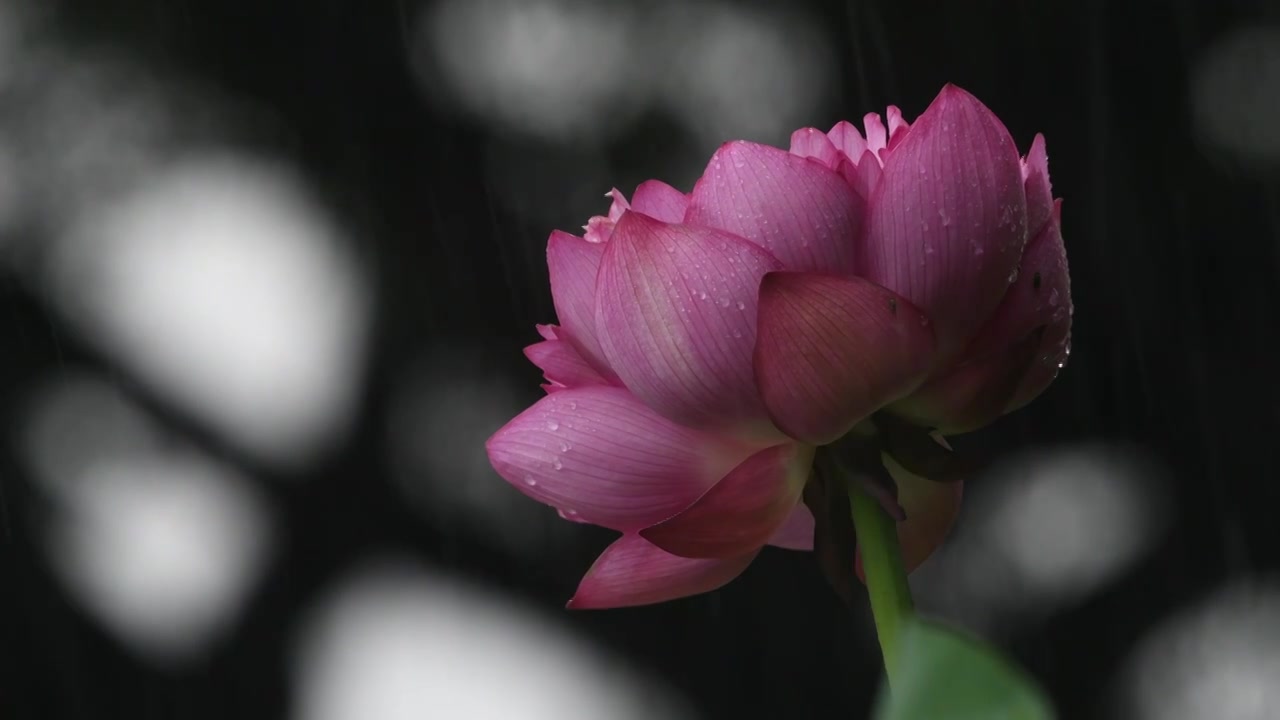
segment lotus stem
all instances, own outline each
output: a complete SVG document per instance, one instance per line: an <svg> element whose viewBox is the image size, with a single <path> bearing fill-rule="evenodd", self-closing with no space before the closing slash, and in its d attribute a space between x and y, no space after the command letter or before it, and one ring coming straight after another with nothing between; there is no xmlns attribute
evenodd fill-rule
<svg viewBox="0 0 1280 720"><path fill-rule="evenodd" d="M873 616L889 686L893 685L893 675L898 665L899 634L904 621L914 613L914 607L902 558L895 521L885 511L878 500L868 494L855 483L849 483L848 489L854 525Z"/></svg>

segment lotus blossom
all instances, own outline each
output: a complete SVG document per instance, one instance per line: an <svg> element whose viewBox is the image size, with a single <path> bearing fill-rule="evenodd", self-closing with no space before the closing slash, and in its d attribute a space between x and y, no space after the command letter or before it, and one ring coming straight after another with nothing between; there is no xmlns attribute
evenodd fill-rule
<svg viewBox="0 0 1280 720"><path fill-rule="evenodd" d="M558 509L562 517L622 532L586 573L569 607L594 608L647 604L717 589L741 573L766 544L805 551L813 548L814 518L801 500L817 451L853 433L876 432L877 417L894 418L894 425L946 433L972 431L1029 402L1050 384L1069 352L1071 305L1059 205L1051 196L1043 136L1021 158L1004 124L972 95L949 84L911 126L896 107L864 117L863 132L843 121L826 133L808 127L792 134L790 151L739 140L722 145L689 195L655 179L641 184L629 199L614 189L608 215L591 218L582 237L553 231L546 251L558 325L539 326L542 339L525 353L545 374L547 395L496 432L486 447L498 474L527 495ZM907 454L886 443L882 461L896 484L900 541L908 570L923 561L946 534L959 505L960 485L920 477Z"/></svg>

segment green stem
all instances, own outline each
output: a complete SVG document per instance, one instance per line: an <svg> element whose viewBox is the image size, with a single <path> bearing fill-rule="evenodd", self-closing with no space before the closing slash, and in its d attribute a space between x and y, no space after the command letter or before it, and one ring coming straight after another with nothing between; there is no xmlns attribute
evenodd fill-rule
<svg viewBox="0 0 1280 720"><path fill-rule="evenodd" d="M872 611L889 683L893 685L893 674L897 664L898 638L902 623L912 615L914 609L898 539L896 524L877 500L851 482L848 489L856 535Z"/></svg>

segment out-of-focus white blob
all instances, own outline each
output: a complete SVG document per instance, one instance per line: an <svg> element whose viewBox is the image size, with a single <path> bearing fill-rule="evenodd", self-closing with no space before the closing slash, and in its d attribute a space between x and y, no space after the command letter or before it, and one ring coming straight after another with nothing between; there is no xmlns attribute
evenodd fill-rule
<svg viewBox="0 0 1280 720"><path fill-rule="evenodd" d="M30 408L23 448L28 467L50 499L50 521L40 528L52 568L73 596L118 639L152 662L167 666L199 659L233 619L263 568L271 543L271 526L263 502L242 477L202 455L182 447L156 429L146 417L113 388L94 380L68 378L36 395Z"/></svg>
<svg viewBox="0 0 1280 720"><path fill-rule="evenodd" d="M967 486L962 521L937 555L912 575L922 607L990 634L1014 630L1019 624L1080 601L1107 584L1149 551L1167 527L1167 504L1149 460L1133 451L1100 444L1025 453L1000 464Z"/></svg>
<svg viewBox="0 0 1280 720"><path fill-rule="evenodd" d="M650 30L650 67L655 69L660 101L691 128L710 151L728 139L744 139L784 146L794 128L812 124L833 78L830 74L832 51L828 42L808 18L792 11L753 9L721 3L691 3L671 2L655 6Z"/></svg>
<svg viewBox="0 0 1280 720"><path fill-rule="evenodd" d="M419 46L414 67L436 101L440 99L430 86L442 83L469 113L509 131L575 144L606 138L615 132L620 121L635 111L645 96L630 89L636 63L632 15L622 3L583 2L575 0L439 0L419 16L415 34Z"/></svg>
<svg viewBox="0 0 1280 720"><path fill-rule="evenodd" d="M145 180L180 145L201 137L213 120L224 114L220 109L193 100L178 84L169 84L150 72L108 53L89 54L46 43L25 50L6 87L6 113L0 117L0 130L10 168L10 213L0 216L0 228L17 227L40 238L61 232L90 205L114 202ZM32 242L15 253L14 260L24 266L39 267L47 242Z"/></svg>
<svg viewBox="0 0 1280 720"><path fill-rule="evenodd" d="M1119 694L1127 707L1118 717L1146 720L1273 720L1280 703L1280 584L1271 581L1257 584L1248 583L1230 587L1197 606L1182 611L1163 622L1139 643L1119 678Z"/></svg>
<svg viewBox="0 0 1280 720"><path fill-rule="evenodd" d="M57 243L49 267L50 287L57 303L81 329L154 389L262 459L289 467L311 458L344 430L361 374L369 298L362 277L332 225L291 175L274 166L229 156L192 157L162 169L120 202L93 206L74 221Z"/></svg>
<svg viewBox="0 0 1280 720"><path fill-rule="evenodd" d="M1280 28L1253 24L1225 34L1203 53L1193 71L1191 85L1195 121L1204 141L1247 162L1280 163Z"/></svg>
<svg viewBox="0 0 1280 720"><path fill-rule="evenodd" d="M433 356L408 369L394 393L388 425L388 447L397 484L433 526L452 533L463 533L485 538L509 552L547 558L548 545L570 538L576 526L559 518L553 509L532 501L503 481L491 467L483 444L487 439L531 402L527 387L523 393L514 380L488 366L479 348L459 348Z"/></svg>
<svg viewBox="0 0 1280 720"><path fill-rule="evenodd" d="M572 637L567 630L509 602L437 574L430 574L408 565L384 564L366 568L350 578L306 618L296 647L295 720L421 720L426 717L477 720L625 720L645 718L688 718L689 714L666 689L640 677L614 659Z"/></svg>

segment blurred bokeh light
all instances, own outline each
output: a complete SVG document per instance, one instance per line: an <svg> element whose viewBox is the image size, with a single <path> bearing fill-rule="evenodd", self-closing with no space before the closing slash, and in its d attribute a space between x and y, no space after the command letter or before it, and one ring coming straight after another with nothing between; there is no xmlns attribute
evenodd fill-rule
<svg viewBox="0 0 1280 720"><path fill-rule="evenodd" d="M256 490L237 472L188 447L158 427L113 387L91 377L67 376L32 396L23 451L32 475L48 498L49 514L39 531L51 565L73 596L117 638L147 660L168 668L200 659L231 622L264 566L272 544L270 516Z"/></svg>
<svg viewBox="0 0 1280 720"><path fill-rule="evenodd" d="M1280 27L1259 25L1241 27L1219 37L1199 58L1193 74L1191 90L1195 121L1204 140L1212 146L1250 164L1280 165Z"/></svg>
<svg viewBox="0 0 1280 720"><path fill-rule="evenodd" d="M1003 634L1088 598L1132 566L1159 541L1169 522L1167 497L1154 462L1137 449L1093 444L1026 451L1002 461L967 486L961 520L946 544L911 578L921 606L986 633Z"/></svg>
<svg viewBox="0 0 1280 720"><path fill-rule="evenodd" d="M152 172L148 180L121 201L96 207L77 218L58 240L49 269L50 289L59 307L91 338L158 392L210 424L240 446L274 463L297 465L341 437L359 384L370 298L359 271L334 227L292 174L271 164L230 155L191 156Z"/></svg>
<svg viewBox="0 0 1280 720"><path fill-rule="evenodd" d="M1139 643L1120 678L1121 717L1136 720L1268 720L1275 718L1280 704L1280 585L1273 580L1243 582L1222 589L1202 601L1165 619Z"/></svg>
<svg viewBox="0 0 1280 720"><path fill-rule="evenodd" d="M606 653L575 637L567 628L524 609L509 600L400 560L381 560L356 569L306 616L295 649L296 720L418 720L429 718L480 720L637 720L655 718L678 720L692 716L672 692L630 669Z"/></svg>

